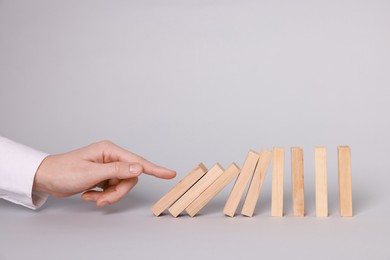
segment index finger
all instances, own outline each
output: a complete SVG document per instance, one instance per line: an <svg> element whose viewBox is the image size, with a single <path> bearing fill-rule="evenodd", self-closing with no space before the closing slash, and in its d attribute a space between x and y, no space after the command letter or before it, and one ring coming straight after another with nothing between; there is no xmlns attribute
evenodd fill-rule
<svg viewBox="0 0 390 260"><path fill-rule="evenodd" d="M171 179L175 177L176 176L176 172L174 171L161 166L159 166L141 157L138 158L140 159L136 162L143 166L144 172L144 173L160 178L167 179Z"/></svg>
<svg viewBox="0 0 390 260"><path fill-rule="evenodd" d="M172 170L166 168L155 164L136 154L126 150L112 143L110 143L105 151L105 155L114 160L122 161L132 163L136 163L140 164L143 168L143 173L150 175L160 178L165 179L170 179L176 177L176 172Z"/></svg>

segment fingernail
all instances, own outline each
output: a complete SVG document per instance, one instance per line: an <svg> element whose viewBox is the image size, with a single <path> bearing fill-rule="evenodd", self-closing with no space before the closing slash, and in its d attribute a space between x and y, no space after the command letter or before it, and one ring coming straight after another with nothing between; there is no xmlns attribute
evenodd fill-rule
<svg viewBox="0 0 390 260"><path fill-rule="evenodd" d="M84 200L91 200L91 196L85 195L83 197Z"/></svg>
<svg viewBox="0 0 390 260"><path fill-rule="evenodd" d="M130 173L136 174L140 174L142 170L142 167L140 165L134 164L136 165L130 165L129 172L130 170Z"/></svg>
<svg viewBox="0 0 390 260"><path fill-rule="evenodd" d="M99 203L100 208L101 207L105 206L109 204L110 203L106 201L102 201L104 202Z"/></svg>

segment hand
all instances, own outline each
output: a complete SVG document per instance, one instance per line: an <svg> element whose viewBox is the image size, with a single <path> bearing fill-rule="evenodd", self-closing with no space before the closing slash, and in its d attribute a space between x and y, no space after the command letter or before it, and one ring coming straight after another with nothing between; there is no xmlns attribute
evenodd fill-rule
<svg viewBox="0 0 390 260"><path fill-rule="evenodd" d="M67 153L47 156L41 164L35 176L33 190L46 193L58 197L67 197L82 192L82 199L88 201L94 202L99 206L116 203L126 195L136 184L141 173L145 173L159 178L168 179L174 178L177 175L174 171L158 166L137 155L126 150L108 141L102 141ZM103 191L96 191L90 189L97 187L102 187Z"/></svg>

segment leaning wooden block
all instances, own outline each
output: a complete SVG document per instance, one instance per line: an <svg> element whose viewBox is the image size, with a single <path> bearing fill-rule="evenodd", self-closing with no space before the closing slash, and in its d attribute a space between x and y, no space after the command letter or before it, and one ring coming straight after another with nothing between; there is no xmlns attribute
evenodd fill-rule
<svg viewBox="0 0 390 260"><path fill-rule="evenodd" d="M258 163L254 174L252 178L246 198L242 209L241 214L245 216L252 217L258 200L259 196L270 162L272 158L272 152L265 149L260 152L259 157Z"/></svg>
<svg viewBox="0 0 390 260"><path fill-rule="evenodd" d="M207 168L201 163L196 167L189 173L178 183L158 201L153 205L151 209L154 215L157 216L161 215L161 213L169 207L185 193L189 189L200 179L206 174Z"/></svg>
<svg viewBox="0 0 390 260"><path fill-rule="evenodd" d="M224 214L231 217L234 217L237 208L240 202L241 198L250 179L253 173L259 158L259 154L253 151L249 151L241 171L233 188L225 205L224 210Z"/></svg>
<svg viewBox="0 0 390 260"><path fill-rule="evenodd" d="M353 215L352 210L352 191L351 168L351 154L349 146L338 146L338 163L339 185L339 206L340 216L345 217L349 217Z"/></svg>
<svg viewBox="0 0 390 260"><path fill-rule="evenodd" d="M271 216L283 216L283 203L284 181L284 148L273 148L273 159L272 182L272 189Z"/></svg>
<svg viewBox="0 0 390 260"><path fill-rule="evenodd" d="M327 169L326 148L324 147L315 147L315 172L316 206L316 217L328 217L328 205L327 182Z"/></svg>
<svg viewBox="0 0 390 260"><path fill-rule="evenodd" d="M186 212L192 217L193 217L211 200L231 182L235 178L240 174L240 168L233 162L224 172L221 176L220 176L202 193L186 208Z"/></svg>
<svg viewBox="0 0 390 260"><path fill-rule="evenodd" d="M291 163L292 185L292 198L293 216L304 216L304 178L303 155L303 148L293 147L291 149Z"/></svg>
<svg viewBox="0 0 390 260"><path fill-rule="evenodd" d="M168 209L172 216L176 217L183 211L208 187L223 173L224 169L218 164L216 164L195 184L181 197Z"/></svg>

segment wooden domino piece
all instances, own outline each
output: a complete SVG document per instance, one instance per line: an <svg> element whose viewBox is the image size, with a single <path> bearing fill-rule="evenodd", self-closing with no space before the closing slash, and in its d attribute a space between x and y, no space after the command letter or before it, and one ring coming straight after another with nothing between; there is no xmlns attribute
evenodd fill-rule
<svg viewBox="0 0 390 260"><path fill-rule="evenodd" d="M339 191L339 206L340 216L345 217L350 217L353 215L352 210L352 191L351 168L351 156L350 147L346 146L338 146L338 169Z"/></svg>
<svg viewBox="0 0 390 260"><path fill-rule="evenodd" d="M239 204L246 187L254 171L257 164L259 158L259 154L253 151L249 151L245 161L242 168L241 172L237 179L236 183L234 185L227 201L224 208L224 214L231 217L234 217L237 208Z"/></svg>
<svg viewBox="0 0 390 260"><path fill-rule="evenodd" d="M293 216L304 216L304 174L303 153L303 149L298 147L291 147L291 167L292 189L292 198Z"/></svg>
<svg viewBox="0 0 390 260"><path fill-rule="evenodd" d="M223 173L224 169L217 163L196 183L181 197L171 206L168 210L172 216L176 217L183 211L208 187Z"/></svg>
<svg viewBox="0 0 390 260"><path fill-rule="evenodd" d="M259 157L258 163L256 167L255 172L253 175L246 198L244 202L241 214L245 216L252 217L256 206L265 177L272 157L272 152L265 149L260 152Z"/></svg>
<svg viewBox="0 0 390 260"><path fill-rule="evenodd" d="M200 179L206 174L207 168L201 163L197 166L190 172L181 180L168 192L158 201L151 208L152 212L155 216L159 216L165 210L169 207L185 193L189 189Z"/></svg>
<svg viewBox="0 0 390 260"><path fill-rule="evenodd" d="M328 205L327 182L327 168L326 147L316 147L315 150L315 185L316 193L315 191L316 201L316 217L328 217Z"/></svg>
<svg viewBox="0 0 390 260"><path fill-rule="evenodd" d="M192 217L193 217L206 205L235 178L240 174L240 168L233 162L224 172L224 173L220 176L204 191L186 208L186 212Z"/></svg>
<svg viewBox="0 0 390 260"><path fill-rule="evenodd" d="M273 148L273 158L272 181L272 189L271 216L278 216L283 217L283 209L284 175L284 148Z"/></svg>

